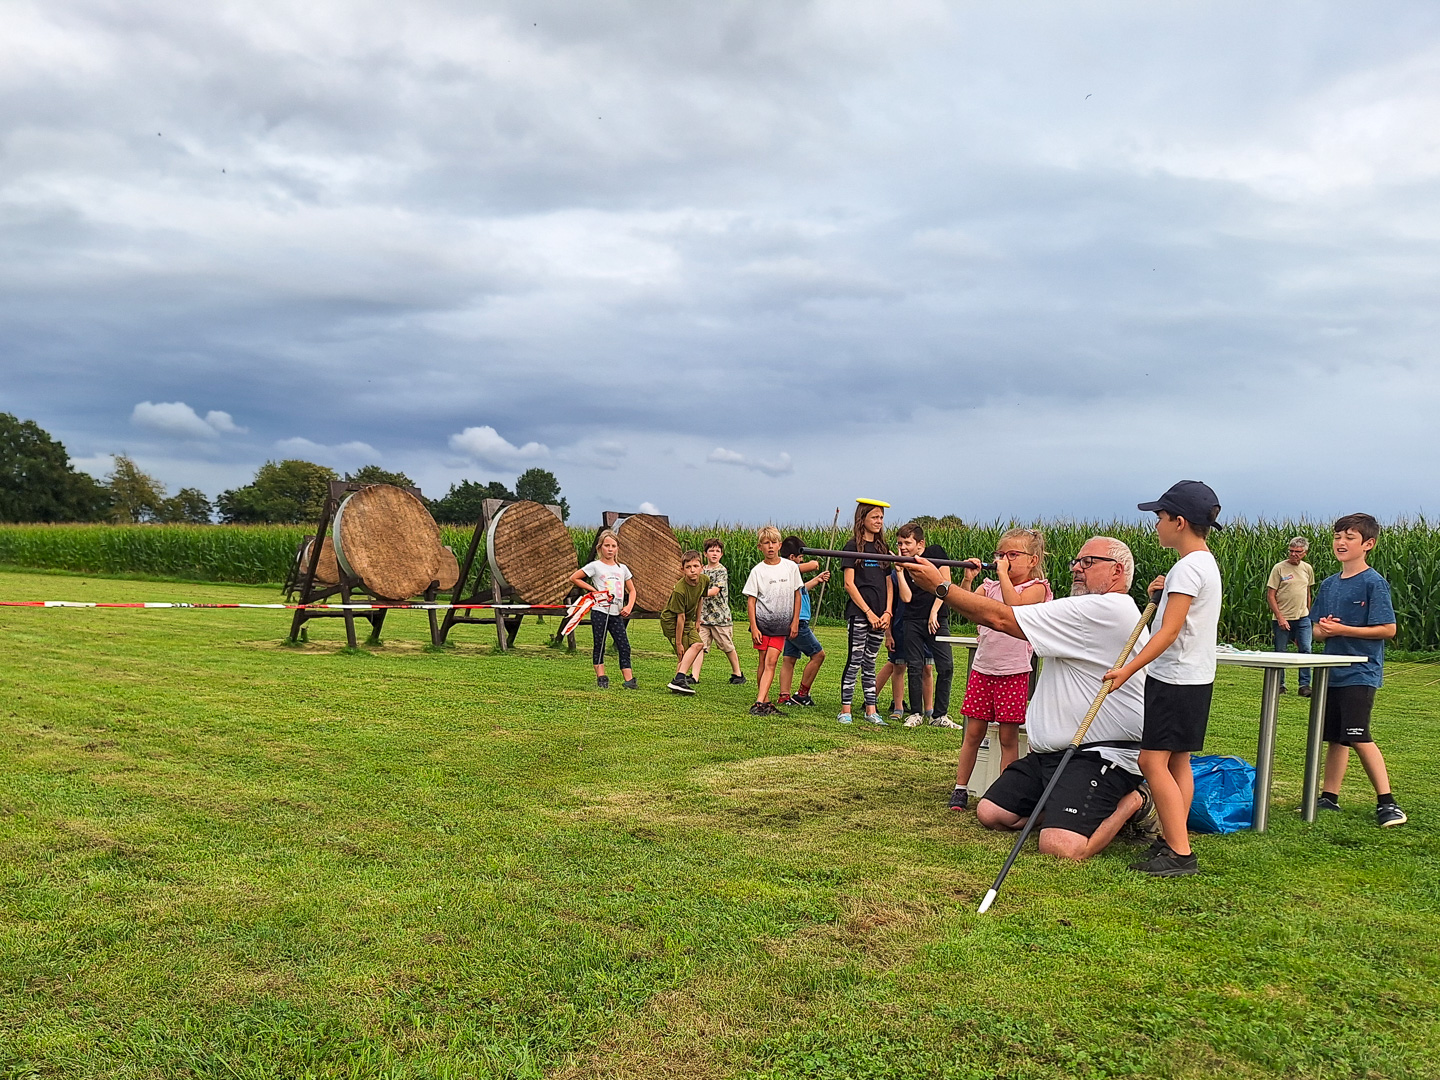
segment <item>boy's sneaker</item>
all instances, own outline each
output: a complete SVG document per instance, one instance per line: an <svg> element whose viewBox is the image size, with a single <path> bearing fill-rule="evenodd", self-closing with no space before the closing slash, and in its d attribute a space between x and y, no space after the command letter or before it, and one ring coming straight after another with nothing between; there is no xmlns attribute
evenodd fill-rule
<svg viewBox="0 0 1440 1080"><path fill-rule="evenodd" d="M1138 789L1142 797L1142 804L1132 816L1128 823L1133 838L1154 843L1159 840L1161 829L1157 811L1150 790L1148 782L1142 782Z"/></svg>
<svg viewBox="0 0 1440 1080"><path fill-rule="evenodd" d="M609 689L609 681L608 676L597 676L596 683L598 689Z"/></svg>
<svg viewBox="0 0 1440 1080"><path fill-rule="evenodd" d="M1316 804L1317 811L1327 811L1340 812L1340 807L1336 799L1322 793L1318 798Z"/></svg>
<svg viewBox="0 0 1440 1080"><path fill-rule="evenodd" d="M623 686L628 689L634 690L638 690L638 678L633 677L623 681Z"/></svg>
<svg viewBox="0 0 1440 1080"><path fill-rule="evenodd" d="M957 787L952 792L948 806L952 810L964 811L968 809L968 790L963 787Z"/></svg>
<svg viewBox="0 0 1440 1080"><path fill-rule="evenodd" d="M1173 854L1163 839L1157 837L1141 855L1137 860L1129 864L1129 868L1133 870L1141 870L1153 859L1163 852L1169 852Z"/></svg>
<svg viewBox="0 0 1440 1080"><path fill-rule="evenodd" d="M735 675L732 674L729 678L729 685L742 685L746 683L746 678L743 674Z"/></svg>
<svg viewBox="0 0 1440 1080"><path fill-rule="evenodd" d="M913 728L919 726L924 722L924 718L919 713L913 713L903 719L903 726L907 728Z"/></svg>
<svg viewBox="0 0 1440 1080"><path fill-rule="evenodd" d="M810 694L802 694L793 695L791 701L793 705L804 707L815 707L816 704Z"/></svg>
<svg viewBox="0 0 1440 1080"><path fill-rule="evenodd" d="M683 674L678 674L667 684L667 688L676 693L693 696L696 693L686 680Z"/></svg>
<svg viewBox="0 0 1440 1080"><path fill-rule="evenodd" d="M930 724L934 726L953 729L961 729L962 725L958 724L951 719L947 714L930 719Z"/></svg>
<svg viewBox="0 0 1440 1080"><path fill-rule="evenodd" d="M782 695L777 700L776 705L780 707L793 705L796 704L792 695Z"/></svg>
<svg viewBox="0 0 1440 1080"><path fill-rule="evenodd" d="M761 716L766 715L761 702L755 702L750 707L748 711L750 716Z"/></svg>
<svg viewBox="0 0 1440 1080"><path fill-rule="evenodd" d="M685 680L686 680L687 684L693 687L698 685L700 680L692 674L688 673L682 673Z"/></svg>
<svg viewBox="0 0 1440 1080"><path fill-rule="evenodd" d="M842 712L837 715L838 722L845 724L853 724L853 718L852 713Z"/></svg>
<svg viewBox="0 0 1440 1080"><path fill-rule="evenodd" d="M1389 827L1404 824L1408 819L1403 810L1395 803L1390 803L1377 806L1376 813L1377 824L1381 827Z"/></svg>
<svg viewBox="0 0 1440 1080"><path fill-rule="evenodd" d="M897 722L903 721L905 714L905 710L901 708L893 708L889 715L889 719L892 721ZM874 715L878 716L878 712Z"/></svg>
<svg viewBox="0 0 1440 1080"><path fill-rule="evenodd" d="M1186 876L1198 873L1198 861L1194 852L1184 855L1179 855L1165 847L1150 859L1138 865L1132 864L1132 868L1152 876L1163 877Z"/></svg>
<svg viewBox="0 0 1440 1080"><path fill-rule="evenodd" d="M865 714L865 719L869 722L877 726L887 726L886 721L881 717L878 712ZM896 718L892 713L892 719Z"/></svg>

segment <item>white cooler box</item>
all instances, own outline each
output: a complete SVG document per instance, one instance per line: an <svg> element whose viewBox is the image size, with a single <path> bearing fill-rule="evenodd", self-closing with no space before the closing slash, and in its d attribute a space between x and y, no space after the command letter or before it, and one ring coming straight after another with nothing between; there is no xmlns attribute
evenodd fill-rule
<svg viewBox="0 0 1440 1080"><path fill-rule="evenodd" d="M987 735L987 745L982 745L977 754L976 763L967 787L971 797L971 805L983 794L1000 774L1000 749L998 729L999 725L991 723ZM1019 753L1022 757L1028 753L1028 738L1024 725L1020 725L1019 738Z"/></svg>

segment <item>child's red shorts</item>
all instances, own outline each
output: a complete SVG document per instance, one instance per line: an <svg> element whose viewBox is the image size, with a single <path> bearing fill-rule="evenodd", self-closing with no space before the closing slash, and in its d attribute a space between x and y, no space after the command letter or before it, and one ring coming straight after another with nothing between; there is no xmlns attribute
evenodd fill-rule
<svg viewBox="0 0 1440 1080"><path fill-rule="evenodd" d="M783 651L787 638L779 635L761 635L759 643L756 646L757 651L763 654L765 651L772 649L779 651Z"/></svg>
<svg viewBox="0 0 1440 1080"><path fill-rule="evenodd" d="M1029 672L1003 676L990 675L972 670L968 676L961 712L965 718L983 720L990 722L1020 724L1025 722L1029 679Z"/></svg>

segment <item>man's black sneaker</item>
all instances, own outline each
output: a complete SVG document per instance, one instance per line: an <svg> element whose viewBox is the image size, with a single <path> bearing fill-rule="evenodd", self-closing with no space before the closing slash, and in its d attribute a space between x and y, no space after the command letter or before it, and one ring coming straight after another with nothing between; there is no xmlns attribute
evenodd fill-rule
<svg viewBox="0 0 1440 1080"><path fill-rule="evenodd" d="M609 681L608 676L597 676L596 683L598 689L609 689Z"/></svg>
<svg viewBox="0 0 1440 1080"><path fill-rule="evenodd" d="M816 704L811 696L807 694L794 694L791 699L791 704L802 707L816 707Z"/></svg>
<svg viewBox="0 0 1440 1080"><path fill-rule="evenodd" d="M1407 816L1397 804L1390 803L1377 806L1376 813L1377 824L1381 827L1390 827L1403 824L1408 820Z"/></svg>
<svg viewBox="0 0 1440 1080"><path fill-rule="evenodd" d="M1299 686L1298 695L1303 698L1310 698L1312 695L1312 689L1309 685Z"/></svg>
<svg viewBox="0 0 1440 1080"><path fill-rule="evenodd" d="M953 789L949 803L949 809L963 811L968 810L968 789L961 787Z"/></svg>
<svg viewBox="0 0 1440 1080"><path fill-rule="evenodd" d="M638 688L638 678L633 677L627 680L624 680L623 685L626 689L637 690Z"/></svg>
<svg viewBox="0 0 1440 1080"><path fill-rule="evenodd" d="M1327 795L1323 794L1317 799L1316 806L1317 811L1330 811L1337 812L1341 810L1337 800Z"/></svg>
<svg viewBox="0 0 1440 1080"><path fill-rule="evenodd" d="M676 693L693 696L696 692L689 684L684 675L679 673L667 684L667 688Z"/></svg>
<svg viewBox="0 0 1440 1080"><path fill-rule="evenodd" d="M746 678L742 673L737 675L731 675L729 679L729 685L742 685L746 683Z"/></svg>
<svg viewBox="0 0 1440 1080"><path fill-rule="evenodd" d="M1145 862L1132 868L1152 876L1163 877L1185 876L1198 873L1198 861L1194 852L1179 856L1167 847Z"/></svg>

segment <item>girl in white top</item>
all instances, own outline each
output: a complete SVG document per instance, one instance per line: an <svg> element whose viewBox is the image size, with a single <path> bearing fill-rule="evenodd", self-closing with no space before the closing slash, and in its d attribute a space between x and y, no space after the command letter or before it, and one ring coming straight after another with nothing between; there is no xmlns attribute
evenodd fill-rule
<svg viewBox="0 0 1440 1080"><path fill-rule="evenodd" d="M626 621L634 605L636 596L632 573L626 565L617 561L618 539L615 533L607 529L601 532L597 544L598 559L590 562L572 574L571 582L586 592L609 592L610 600L596 603L590 612L593 640L592 659L599 689L608 689L610 683L603 664L607 632L614 641L626 688L637 689L638 683L632 671Z"/></svg>

